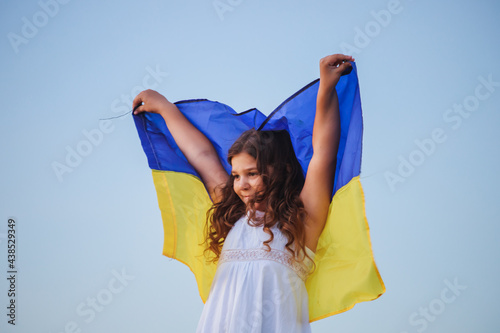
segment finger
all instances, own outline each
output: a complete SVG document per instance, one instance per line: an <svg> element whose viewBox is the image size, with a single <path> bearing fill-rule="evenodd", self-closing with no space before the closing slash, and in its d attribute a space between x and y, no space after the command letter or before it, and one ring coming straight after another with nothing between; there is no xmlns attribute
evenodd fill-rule
<svg viewBox="0 0 500 333"><path fill-rule="evenodd" d="M353 59L352 56L348 56L340 55L339 56L336 61L334 66L337 67L339 67L345 64L350 64L351 61L354 61L354 57Z"/></svg>
<svg viewBox="0 0 500 333"><path fill-rule="evenodd" d="M133 114L138 114L145 111L143 107L144 106L141 101L141 103L137 105L133 108Z"/></svg>
<svg viewBox="0 0 500 333"><path fill-rule="evenodd" d="M339 66L339 68L341 71L341 76L347 75L350 74L353 68L351 63L349 62L345 62Z"/></svg>
<svg viewBox="0 0 500 333"><path fill-rule="evenodd" d="M345 61L343 62L348 61L354 61L354 58L350 55L338 54L333 55L336 56L338 60Z"/></svg>
<svg viewBox="0 0 500 333"><path fill-rule="evenodd" d="M134 114L137 114L136 110L143 104L143 95L144 91L141 91L134 99L132 105L133 110ZM142 110L143 111L138 111L140 112L144 111Z"/></svg>
<svg viewBox="0 0 500 333"><path fill-rule="evenodd" d="M337 66L342 63L348 61L354 61L354 59L353 57L349 55L339 54L335 54L325 57L326 62L330 65Z"/></svg>

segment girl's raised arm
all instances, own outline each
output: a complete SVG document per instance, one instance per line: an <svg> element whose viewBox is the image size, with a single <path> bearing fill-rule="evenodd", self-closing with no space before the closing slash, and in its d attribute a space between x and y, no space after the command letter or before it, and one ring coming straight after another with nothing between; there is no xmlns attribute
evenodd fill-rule
<svg viewBox="0 0 500 333"><path fill-rule="evenodd" d="M304 204L307 215L305 223L306 233L306 246L315 252L319 237L325 225L328 214L335 174L336 159L340 137L340 123L338 98L335 87L344 71L348 70L351 65L348 61L354 61L353 57L340 54L336 54L320 59L320 83L317 98L316 113L314 122L312 143L313 147L313 155L308 168L305 183L300 196Z"/></svg>
<svg viewBox="0 0 500 333"><path fill-rule="evenodd" d="M208 191L213 202L217 202L220 196L217 190L218 186L225 183L229 176L222 165L216 152L213 146L206 136L193 126L189 120L180 112L176 105L168 101L164 96L153 90L145 90L138 94L133 101L134 114L146 112L158 113L163 117L170 132L181 150L189 162L195 169L201 177Z"/></svg>

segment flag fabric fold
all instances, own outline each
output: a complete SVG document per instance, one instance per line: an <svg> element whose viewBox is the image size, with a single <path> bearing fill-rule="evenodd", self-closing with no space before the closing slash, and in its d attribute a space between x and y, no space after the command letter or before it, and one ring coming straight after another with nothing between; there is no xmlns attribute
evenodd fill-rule
<svg viewBox="0 0 500 333"><path fill-rule="evenodd" d="M337 157L336 175L328 219L323 232L320 237L315 257L316 269L306 280L306 287L308 291L310 322L351 309L356 303L376 299L385 292L385 287L374 261L364 205L364 197L360 179L363 123L359 87L355 63L349 75L342 76L336 87L339 98L341 126L341 135ZM198 174L183 155L169 131L162 117L157 114L144 112L134 116L136 127L153 176L164 227L164 237L163 254L186 264L194 273L203 303L207 299L217 264L209 263L203 255L204 230L206 223L206 213L212 203ZM288 130L297 156L305 174L312 155L312 134L319 80L315 80L298 91L286 100L267 117L256 109L238 113L225 104L204 99L188 100L175 103L188 120L212 142L226 171L230 174L231 168L226 159L229 147L244 131L253 128L261 130Z"/></svg>

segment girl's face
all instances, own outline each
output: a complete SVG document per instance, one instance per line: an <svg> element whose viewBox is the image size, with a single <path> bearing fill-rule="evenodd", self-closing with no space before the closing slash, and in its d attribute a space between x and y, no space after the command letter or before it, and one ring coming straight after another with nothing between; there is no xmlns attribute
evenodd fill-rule
<svg viewBox="0 0 500 333"><path fill-rule="evenodd" d="M235 192L245 204L248 204L249 200L255 197L257 193L264 190L264 184L260 173L258 172L256 159L247 153L243 152L232 157L231 161L232 167L232 175L234 178L234 183L233 188ZM261 202L256 202L254 207L258 210L265 211L265 203Z"/></svg>

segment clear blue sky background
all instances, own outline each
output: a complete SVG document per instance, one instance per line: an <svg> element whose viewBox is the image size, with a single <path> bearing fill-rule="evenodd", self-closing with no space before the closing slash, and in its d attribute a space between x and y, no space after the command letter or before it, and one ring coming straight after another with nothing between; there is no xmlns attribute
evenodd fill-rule
<svg viewBox="0 0 500 333"><path fill-rule="evenodd" d="M162 256L162 224L150 172L130 115L116 119L103 132L98 118L114 117L130 109L132 97L143 88L155 88L173 101L192 98L206 98L223 102L240 111L255 107L268 114L292 93L319 76L317 61L328 53L350 52L357 59L365 125L362 175L374 254L388 291L378 300L357 305L348 312L312 323L313 332L455 332L497 332L500 322L498 318L500 233L498 195L500 71L500 5L495 1L290 1L191 0L187 1L72 1L55 6L55 0L28 1L0 3L0 87L1 113L0 262L1 276L7 272L7 219L12 216L17 222L17 290L16 327L7 324L8 280L0 279L0 332L194 332L202 307L192 272L182 264ZM69 159L70 151L79 151L87 156ZM53 166L67 165L60 177ZM225 11L217 13L216 5L226 4ZM84 134L93 133L93 144Z"/></svg>

